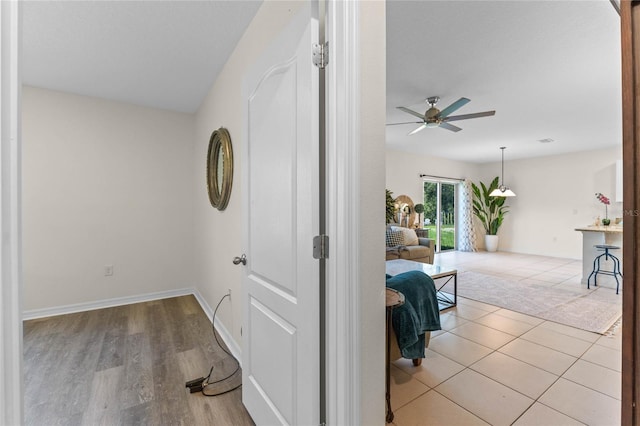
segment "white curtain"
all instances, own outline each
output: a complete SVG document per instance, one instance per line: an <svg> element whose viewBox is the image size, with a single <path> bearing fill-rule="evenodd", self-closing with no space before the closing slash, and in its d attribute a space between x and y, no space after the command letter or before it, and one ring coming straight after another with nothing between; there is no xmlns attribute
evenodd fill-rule
<svg viewBox="0 0 640 426"><path fill-rule="evenodd" d="M471 181L472 180L466 179L459 186L459 225L458 242L457 246L459 251L468 252L473 252L477 251L476 244L477 239L475 229L473 222L473 210L472 205L473 195Z"/></svg>

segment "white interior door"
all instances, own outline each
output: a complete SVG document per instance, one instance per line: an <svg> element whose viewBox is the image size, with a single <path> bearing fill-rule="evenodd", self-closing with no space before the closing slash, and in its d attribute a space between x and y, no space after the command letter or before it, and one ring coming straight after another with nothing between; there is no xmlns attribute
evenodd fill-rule
<svg viewBox="0 0 640 426"><path fill-rule="evenodd" d="M312 63L312 45L317 39L317 19L311 17L311 8L307 5L298 12L291 23L260 57L245 78L243 100L246 106L243 177L246 264L243 274L243 402L257 424L317 425L319 421L319 318L318 297L319 275L318 261L313 258L312 239L318 232L318 70Z"/></svg>

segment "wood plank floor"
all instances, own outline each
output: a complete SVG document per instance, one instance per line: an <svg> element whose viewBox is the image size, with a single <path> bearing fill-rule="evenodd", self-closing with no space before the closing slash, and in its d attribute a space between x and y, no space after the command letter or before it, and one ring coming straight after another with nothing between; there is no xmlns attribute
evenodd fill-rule
<svg viewBox="0 0 640 426"><path fill-rule="evenodd" d="M190 394L184 382L208 374L210 367L214 366L212 377L222 378L234 371L236 362L220 349L213 338L211 323L192 295L33 320L24 322L24 343L25 425L254 425L241 402L241 388L217 397L206 397L200 393ZM239 371L234 378L223 387L211 388L210 393L232 388L240 383L241 375Z"/></svg>

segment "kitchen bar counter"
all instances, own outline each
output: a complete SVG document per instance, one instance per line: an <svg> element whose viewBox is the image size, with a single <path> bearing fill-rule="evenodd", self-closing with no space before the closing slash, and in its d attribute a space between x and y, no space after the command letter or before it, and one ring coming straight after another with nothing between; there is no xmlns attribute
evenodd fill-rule
<svg viewBox="0 0 640 426"><path fill-rule="evenodd" d="M622 226L616 225L613 225L609 226L590 226L578 228L574 229L577 231L592 232L619 233L623 233L623 229Z"/></svg>
<svg viewBox="0 0 640 426"><path fill-rule="evenodd" d="M612 245L619 246L620 250L613 250L610 252L622 262L622 241L623 227L618 225L611 225L609 226L589 226L577 228L574 230L582 232L583 237L582 272L582 276L581 283L587 285L587 280L593 269L593 262L596 256L603 252L595 248L595 245L607 244ZM611 260L607 261L603 258L601 262L601 269L610 270L614 268ZM598 276L598 283L609 283L609 278L611 278L612 285L615 286L615 280L611 277L602 277Z"/></svg>

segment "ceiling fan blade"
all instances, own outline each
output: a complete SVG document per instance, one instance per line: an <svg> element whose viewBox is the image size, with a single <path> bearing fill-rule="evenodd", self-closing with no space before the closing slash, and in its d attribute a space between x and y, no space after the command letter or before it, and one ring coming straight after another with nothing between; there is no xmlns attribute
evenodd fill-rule
<svg viewBox="0 0 640 426"><path fill-rule="evenodd" d="M412 131L413 132L408 133L408 136L415 134L423 130L427 127L426 124L422 124L421 126Z"/></svg>
<svg viewBox="0 0 640 426"><path fill-rule="evenodd" d="M450 121L454 121L470 119L482 117L492 116L495 115L495 111L486 111L484 112L476 113L461 115L447 117L442 120L449 122Z"/></svg>
<svg viewBox="0 0 640 426"><path fill-rule="evenodd" d="M396 108L405 112L415 116L419 118L424 119L424 114L414 111L405 107L398 107Z"/></svg>
<svg viewBox="0 0 640 426"><path fill-rule="evenodd" d="M447 116L468 103L471 101L467 98L462 97L444 109L440 112L439 117L442 118L447 117Z"/></svg>
<svg viewBox="0 0 640 426"><path fill-rule="evenodd" d="M388 123L385 125L390 126L397 125L414 124L419 124L424 122L422 121L417 121L419 122L411 121L413 122L409 122L393 123Z"/></svg>
<svg viewBox="0 0 640 426"><path fill-rule="evenodd" d="M445 122L441 122L439 125L439 127L455 132L462 130L462 129L456 126Z"/></svg>

